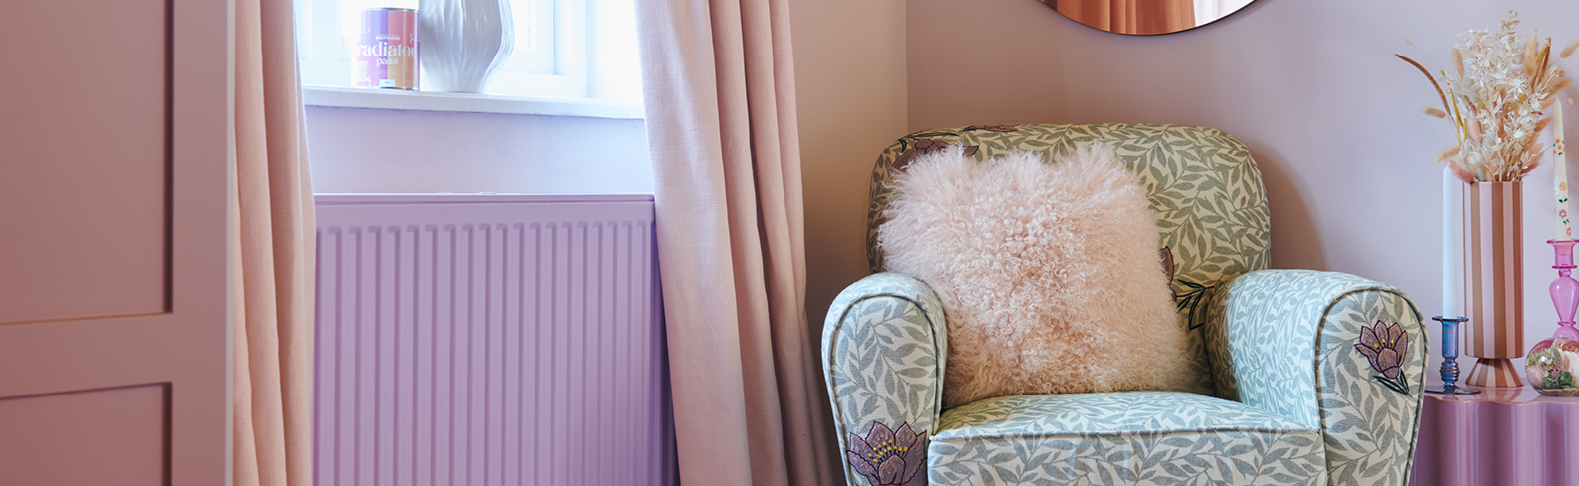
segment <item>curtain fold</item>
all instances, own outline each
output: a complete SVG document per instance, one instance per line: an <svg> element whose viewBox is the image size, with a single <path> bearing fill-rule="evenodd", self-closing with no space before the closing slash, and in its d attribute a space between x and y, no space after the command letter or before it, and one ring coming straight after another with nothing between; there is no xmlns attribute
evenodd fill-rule
<svg viewBox="0 0 1579 486"><path fill-rule="evenodd" d="M234 163L231 235L232 322L234 341L233 395L234 485L239 486L306 486L312 484L311 433L313 327L315 255L314 220L290 0L235 0L234 105Z"/></svg>
<svg viewBox="0 0 1579 486"><path fill-rule="evenodd" d="M1116 33L1146 35L1162 34L1186 30L1197 26L1194 0L1041 0L1066 16L1086 25Z"/></svg>
<svg viewBox="0 0 1579 486"><path fill-rule="evenodd" d="M681 482L688 485L832 484L835 458L827 448L827 404L823 403L804 309L805 269L802 196L787 4L784 0L640 0L638 4L647 128L654 172L658 241Z"/></svg>

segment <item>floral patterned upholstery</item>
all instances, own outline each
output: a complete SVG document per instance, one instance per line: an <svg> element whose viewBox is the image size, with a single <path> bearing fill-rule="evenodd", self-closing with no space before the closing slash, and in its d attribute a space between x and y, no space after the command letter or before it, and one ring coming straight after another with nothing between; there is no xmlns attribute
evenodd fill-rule
<svg viewBox="0 0 1579 486"><path fill-rule="evenodd" d="M1213 310L1206 332L1221 396L1324 430L1327 465L1335 484L1405 484L1418 428L1427 349L1421 316L1410 300L1396 288L1350 275L1330 272L1267 270L1248 274L1231 281L1222 306ZM1396 332L1398 338L1377 337ZM1383 348L1373 355L1364 349Z"/></svg>
<svg viewBox="0 0 1579 486"><path fill-rule="evenodd" d="M942 387L947 345L942 306L935 294L920 280L894 273L883 273L867 277L846 289L834 301L823 331L823 368L835 415L835 425L843 447L847 474L854 475L851 454L860 455L853 445L865 441L879 425L890 430L907 426L922 435L936 428L942 405Z"/></svg>
<svg viewBox="0 0 1579 486"><path fill-rule="evenodd" d="M881 271L883 257L872 244L890 198L889 181L918 155L958 143L979 159L1028 150L1054 155L1095 139L1109 143L1139 176L1159 221L1165 266L1171 270L1180 325L1190 328L1190 348L1207 378L1193 394L1157 393L1000 397L942 410L942 380L948 348L942 304L924 282L896 273L876 273L848 287L833 303L823 328L823 364L849 481L853 485L981 484L1406 484L1415 439L1426 349L1419 313L1398 289L1352 276L1327 272L1267 271L1271 229L1259 171L1242 143L1215 129L1169 125L1070 125L980 126L921 131L902 138L881 155L874 170L868 232L868 259L874 273Z"/></svg>
<svg viewBox="0 0 1579 486"><path fill-rule="evenodd" d="M1316 485L1326 481L1320 430L1240 403L1207 396L1167 392L1134 392L1127 393L998 397L973 403L946 411L928 450L934 464L930 471L931 484L1104 484L1121 483L1188 484L1194 482L1221 484Z"/></svg>

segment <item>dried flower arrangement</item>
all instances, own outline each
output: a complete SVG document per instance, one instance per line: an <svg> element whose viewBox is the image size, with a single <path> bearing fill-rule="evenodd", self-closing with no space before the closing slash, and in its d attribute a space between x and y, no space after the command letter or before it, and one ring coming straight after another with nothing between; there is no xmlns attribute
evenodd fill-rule
<svg viewBox="0 0 1579 486"><path fill-rule="evenodd" d="M1544 111L1557 100L1555 93L1572 81L1552 62L1551 40L1532 37L1526 41L1517 35L1517 12L1511 12L1499 30L1468 30L1452 50L1453 74L1444 70L1435 76L1420 63L1406 56L1398 56L1425 73L1441 97L1442 109L1428 107L1423 110L1426 114L1447 119L1453 124L1459 143L1438 155L1437 161L1449 163L1456 175L1467 182L1519 180L1538 165L1544 150L1537 142L1540 133L1551 120ZM1560 58L1568 58L1579 46L1578 38L1561 52Z"/></svg>

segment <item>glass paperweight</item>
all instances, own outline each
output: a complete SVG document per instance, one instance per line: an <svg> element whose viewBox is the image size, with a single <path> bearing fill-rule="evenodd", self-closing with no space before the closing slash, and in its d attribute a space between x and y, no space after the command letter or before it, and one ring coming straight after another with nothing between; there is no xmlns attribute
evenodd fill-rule
<svg viewBox="0 0 1579 486"><path fill-rule="evenodd" d="M1526 377L1530 385L1542 395L1555 396L1579 396L1579 388L1575 384L1575 377L1579 372L1579 340L1555 338L1542 341L1532 348L1526 359Z"/></svg>

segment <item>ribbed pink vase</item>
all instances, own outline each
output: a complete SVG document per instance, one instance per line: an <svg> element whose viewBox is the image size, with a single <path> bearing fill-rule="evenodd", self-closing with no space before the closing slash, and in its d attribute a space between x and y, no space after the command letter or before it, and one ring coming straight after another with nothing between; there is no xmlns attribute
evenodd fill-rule
<svg viewBox="0 0 1579 486"><path fill-rule="evenodd" d="M1511 360L1523 355L1522 217L1522 181L1466 183L1463 200L1465 277L1464 286L1466 316L1464 354L1478 358L1466 378L1466 384L1475 387L1523 387L1520 371Z"/></svg>

